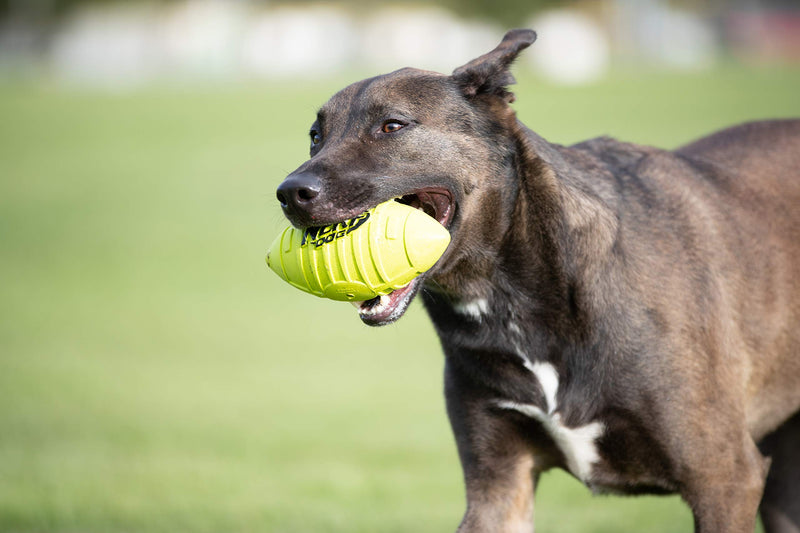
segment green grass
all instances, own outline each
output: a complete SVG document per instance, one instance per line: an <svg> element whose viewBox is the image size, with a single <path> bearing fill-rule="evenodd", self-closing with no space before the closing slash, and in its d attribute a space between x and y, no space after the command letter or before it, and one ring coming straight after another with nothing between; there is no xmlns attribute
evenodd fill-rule
<svg viewBox="0 0 800 533"><path fill-rule="evenodd" d="M273 192L282 177L306 158L306 132L317 106L341 84L331 82L316 86L231 87L201 90L157 89L113 95L35 85L0 87L0 475L0 532L436 532L453 530L463 510L463 488L441 394L442 359L434 333L418 304L396 326L374 330L362 326L350 307L305 296L283 284L264 267L263 253L282 223ZM525 123L555 142L571 142L603 133L671 148L713 129L748 119L800 115L800 69L749 70L731 67L700 74L622 73L592 87L564 89L521 75L516 107ZM537 499L537 530L567 532L688 531L692 517L677 498L595 498L563 473L546 474Z"/></svg>

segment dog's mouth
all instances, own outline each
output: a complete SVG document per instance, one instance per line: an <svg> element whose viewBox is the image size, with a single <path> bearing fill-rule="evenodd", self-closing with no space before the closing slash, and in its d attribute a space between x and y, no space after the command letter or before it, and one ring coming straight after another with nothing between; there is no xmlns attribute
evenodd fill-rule
<svg viewBox="0 0 800 533"><path fill-rule="evenodd" d="M366 324L372 326L378 326L390 324L400 318L404 313L422 285L424 278L431 272L430 270L411 281L408 285L395 290L387 295L379 296L363 302L353 302L357 309L361 320ZM438 188L427 188L414 191L395 199L397 202L411 206L424 212L439 222L445 228L449 229L455 212L455 204L452 193L448 189Z"/></svg>
<svg viewBox="0 0 800 533"><path fill-rule="evenodd" d="M421 277L417 277L404 287L397 289L386 295L379 296L363 302L352 302L357 309L359 314L359 318L366 324L372 326L380 326L389 324L400 318L405 312L419 289L421 281Z"/></svg>
<svg viewBox="0 0 800 533"><path fill-rule="evenodd" d="M428 188L415 191L395 199L395 201L411 206L424 212L436 220L448 230L454 211L454 204L453 197L449 190L441 188Z"/></svg>

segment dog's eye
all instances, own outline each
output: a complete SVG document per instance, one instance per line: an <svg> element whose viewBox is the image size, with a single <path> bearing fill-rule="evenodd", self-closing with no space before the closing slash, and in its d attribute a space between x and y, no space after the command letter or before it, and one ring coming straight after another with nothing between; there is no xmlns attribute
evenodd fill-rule
<svg viewBox="0 0 800 533"><path fill-rule="evenodd" d="M311 145L314 146L318 145L322 140L322 137L320 133L316 130L311 130L309 136L310 134Z"/></svg>
<svg viewBox="0 0 800 533"><path fill-rule="evenodd" d="M401 129L407 125L397 120L389 120L384 122L380 130L384 133L392 133L397 131Z"/></svg>

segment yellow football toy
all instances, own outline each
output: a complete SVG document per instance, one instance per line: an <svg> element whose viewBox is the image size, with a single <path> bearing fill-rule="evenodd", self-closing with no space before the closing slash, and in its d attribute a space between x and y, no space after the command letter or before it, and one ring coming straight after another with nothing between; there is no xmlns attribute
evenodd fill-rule
<svg viewBox="0 0 800 533"><path fill-rule="evenodd" d="M283 279L295 287L320 297L343 301L362 301L386 294L405 286L416 277L431 268L442 255L450 242L450 233L438 221L418 209L393 201L388 201L353 218L334 225L300 230L289 225L272 244L266 257L267 265Z"/></svg>

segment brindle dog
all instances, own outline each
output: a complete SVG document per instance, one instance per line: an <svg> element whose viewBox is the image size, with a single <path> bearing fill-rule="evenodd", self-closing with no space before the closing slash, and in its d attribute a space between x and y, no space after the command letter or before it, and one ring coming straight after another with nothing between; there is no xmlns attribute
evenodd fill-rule
<svg viewBox="0 0 800 533"><path fill-rule="evenodd" d="M531 532L534 491L540 473L552 467L563 467L597 493L679 493L690 506L699 532L752 532L759 508L768 533L800 531L800 121L755 122L727 129L673 151L598 138L567 147L550 144L519 122L512 110L510 63L536 39L532 30L509 31L498 47L447 75L408 69L358 82L341 91L322 107L311 129L311 158L281 183L277 194L288 219L298 228L336 223L392 198L425 210L450 230L453 242L435 267L402 290L360 304L360 317L370 326L398 320L419 289L444 347L446 405L464 470L468 505L459 532Z"/></svg>

